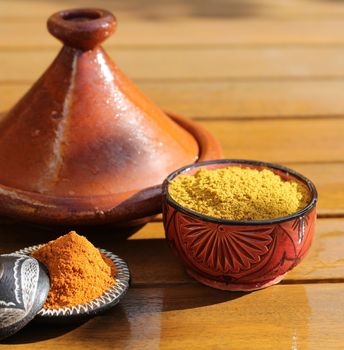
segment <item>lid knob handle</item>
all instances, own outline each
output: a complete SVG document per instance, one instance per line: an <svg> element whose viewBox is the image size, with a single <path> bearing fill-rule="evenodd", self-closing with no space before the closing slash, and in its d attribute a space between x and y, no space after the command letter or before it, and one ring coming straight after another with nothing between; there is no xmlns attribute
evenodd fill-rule
<svg viewBox="0 0 344 350"><path fill-rule="evenodd" d="M55 37L60 40L66 45L77 49L88 50L92 49L98 45L111 35L115 31L116 25L116 19L110 12L102 9L88 8L82 8L78 9L71 9L58 12L49 17L47 24L49 32Z"/></svg>

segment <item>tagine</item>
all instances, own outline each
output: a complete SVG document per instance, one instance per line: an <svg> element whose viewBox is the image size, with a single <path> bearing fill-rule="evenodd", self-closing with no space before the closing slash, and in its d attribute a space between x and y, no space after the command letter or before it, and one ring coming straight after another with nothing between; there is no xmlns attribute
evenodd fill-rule
<svg viewBox="0 0 344 350"><path fill-rule="evenodd" d="M222 156L219 144L204 128L185 118L167 115L139 90L112 61L100 45L106 39L116 30L116 19L110 12L99 9L75 9L58 12L48 19L48 31L65 45L49 67L33 86L3 118L0 127L0 214L45 224L92 224L135 225L147 221L149 217L161 211L161 183L168 173L185 164Z"/></svg>

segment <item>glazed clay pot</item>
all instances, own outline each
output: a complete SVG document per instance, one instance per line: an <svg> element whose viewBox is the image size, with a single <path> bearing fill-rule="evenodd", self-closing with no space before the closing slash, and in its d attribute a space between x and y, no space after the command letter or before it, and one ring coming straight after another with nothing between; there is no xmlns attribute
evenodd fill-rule
<svg viewBox="0 0 344 350"><path fill-rule="evenodd" d="M62 11L51 16L48 21L48 28L51 34L63 42L64 46L52 64L26 94L2 119L0 127L0 214L45 224L93 224L106 223L126 225L139 224L145 218L160 212L161 204L161 183L168 173L185 164L221 156L221 149L216 140L203 128L185 118L169 116L150 101L120 70L103 50L99 44L114 32L116 24L114 16L107 11L98 9L77 9Z"/></svg>
<svg viewBox="0 0 344 350"><path fill-rule="evenodd" d="M313 184L303 176L289 169L269 163L239 160L222 160L201 163L182 168L171 174L164 183L163 218L166 236L171 248L181 260L189 275L204 284L218 289L238 291L250 291L266 287L277 283L282 280L285 274L303 260L311 245L315 229L317 193ZM307 207L297 213L284 217L271 220L257 221L236 221L217 219L186 209L174 201L168 194L168 183L181 174L191 175L202 167L214 169L233 165L261 169L268 168L285 179L301 182L308 187L311 194L311 200Z"/></svg>

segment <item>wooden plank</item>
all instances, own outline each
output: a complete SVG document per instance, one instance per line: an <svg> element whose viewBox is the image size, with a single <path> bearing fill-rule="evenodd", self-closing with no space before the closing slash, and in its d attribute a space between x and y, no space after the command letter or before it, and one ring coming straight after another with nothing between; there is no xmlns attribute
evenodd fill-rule
<svg viewBox="0 0 344 350"><path fill-rule="evenodd" d="M95 7L106 8L127 19L143 18L147 20L151 20L171 17L175 18L192 17L198 17L221 18L227 17L235 19L256 16L268 18L280 19L304 17L307 18L323 18L343 16L344 12L344 5L340 2L311 2L304 0L293 0L283 1L263 0L244 2L221 1L217 6L211 5L205 0L201 0L196 3L190 2L171 1L167 3L161 3L154 0L146 1L144 7L138 2L125 2L118 0L70 0L65 4L48 1L42 2L35 0L18 0L14 2L9 0L3 0L0 4L0 18L11 19L29 18L38 19L45 18L46 15L66 7Z"/></svg>
<svg viewBox="0 0 344 350"><path fill-rule="evenodd" d="M79 234L86 234L91 242L97 246L110 250L122 257L128 262L132 276L132 285L137 286L145 286L169 284L197 283L186 275L183 267L177 258L173 255L166 242L162 223L150 223L127 240L118 239L115 232L108 231L99 233L95 228L90 233L80 229ZM317 224L316 235L310 252L303 262L287 275L283 283L300 283L304 281L330 281L343 280L344 272L344 260L342 254L344 247L344 219L318 219ZM2 222L0 232L0 253L8 253L24 247L46 242L63 234L68 230L59 229L45 230L8 222Z"/></svg>
<svg viewBox="0 0 344 350"><path fill-rule="evenodd" d="M317 18L340 17L344 15L344 7L342 3L338 2L310 2L306 0L289 0L286 2L278 2L271 0L260 0L241 2L222 1L215 6L204 0L189 0L188 2L172 1L162 3L152 0L145 1L145 6L140 6L139 2L125 2L118 0L70 0L66 3L55 2L47 1L42 3L38 0L16 0L15 2L8 0L3 0L0 4L0 19L43 19L49 14L67 7L71 8L76 7L95 7L106 8L125 18L142 18L148 20L152 20L163 19L172 17L174 18L193 17L222 18L226 17L234 19L257 16L265 18L281 19L296 18Z"/></svg>
<svg viewBox="0 0 344 350"><path fill-rule="evenodd" d="M344 81L323 80L319 81L268 81L224 82L149 82L144 82L139 84L146 93L163 108L189 116L226 117L230 116L241 117L270 117L301 116L305 117L337 115L343 114L344 106L344 100L341 96L341 92L344 87Z"/></svg>
<svg viewBox="0 0 344 350"><path fill-rule="evenodd" d="M343 217L344 215L344 179L343 175L344 171L344 163L312 164L295 164L291 163L286 165L291 168L294 169L312 180L317 188L319 197L317 206L319 215L326 216L337 215Z"/></svg>
<svg viewBox="0 0 344 350"><path fill-rule="evenodd" d="M261 48L186 48L182 49L170 48L149 49L145 48L137 49L123 49L110 48L108 52L127 75L137 80L178 80L187 81L194 80L199 81L212 80L248 80L271 79L281 80L290 79L344 79L344 47L330 48L265 47ZM24 50L0 50L0 73L1 81L11 82L30 81L37 79L51 62L57 53L57 49L40 50L36 49Z"/></svg>
<svg viewBox="0 0 344 350"><path fill-rule="evenodd" d="M344 345L343 321L344 291L344 284L322 284L318 285L277 286L249 294L223 292L201 286L131 289L126 297L114 309L79 326L63 325L59 327L32 323L19 333L5 342L13 349L21 349L29 345L30 349L62 349L66 348L81 349L200 349L290 349L342 349Z"/></svg>
<svg viewBox="0 0 344 350"><path fill-rule="evenodd" d="M158 81L157 82L136 80L137 85L154 101L163 108L183 115L201 118L258 118L267 117L271 118L300 117L311 118L315 116L342 116L344 109L344 100L341 95L344 88L344 80L333 80L292 81L232 81L228 82L214 81L203 82L191 81ZM8 110L29 88L31 83L24 83L0 82L0 110Z"/></svg>
<svg viewBox="0 0 344 350"><path fill-rule="evenodd" d="M172 18L168 16L157 20L141 18L129 19L117 14L119 24L117 32L112 38L108 40L108 44L117 47L134 47L157 46L161 47L180 46L194 47L203 46L255 46L278 45L282 46L289 45L344 45L344 39L341 34L344 29L344 24L342 18L314 19L301 18L280 21L275 19L270 19L255 17L245 17L233 19L229 18L212 18L200 17ZM29 20L27 15L23 10L16 13L23 13L25 16L16 20L11 17L3 18L0 23L0 48L33 48L58 47L57 41L48 34L45 25L46 20L53 11L48 11L38 20Z"/></svg>
<svg viewBox="0 0 344 350"><path fill-rule="evenodd" d="M344 119L289 119L287 120L232 121L203 121L200 123L215 135L223 146L224 156L228 158L256 159L279 163L302 162L335 162L344 160L344 143L342 142L344 133Z"/></svg>

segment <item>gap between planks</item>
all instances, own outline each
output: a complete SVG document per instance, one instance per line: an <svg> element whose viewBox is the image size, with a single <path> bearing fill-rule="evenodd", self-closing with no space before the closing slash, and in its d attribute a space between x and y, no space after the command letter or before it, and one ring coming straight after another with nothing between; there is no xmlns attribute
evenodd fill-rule
<svg viewBox="0 0 344 350"><path fill-rule="evenodd" d="M240 77L227 77L223 78L215 76L216 77L186 78L179 77L173 78L174 77L162 78L158 77L156 78L131 78L135 83L140 84L150 84L148 83L164 84L173 83L171 84L186 83L190 84L199 83L251 83L258 82L256 83L283 82L316 82L314 83L323 82L335 82L344 83L344 76L333 76L329 75L319 76L284 76L280 76L270 77L256 77L252 76ZM27 85L34 84L39 77L39 74L36 80L29 79L25 80L20 79L18 80L7 80L5 79L0 81L0 85Z"/></svg>
<svg viewBox="0 0 344 350"><path fill-rule="evenodd" d="M107 50L114 50L119 51L123 50L128 51L145 50L149 51L162 50L172 50L176 51L195 50L216 50L220 49L231 50L243 49L247 50L266 49L335 49L344 49L344 40L343 42L331 43L333 42L325 43L306 43L308 42L300 43L231 43L225 43L221 44L217 43L212 44L208 43L203 44L191 43L184 44L172 43L167 45L161 44L144 44L140 45L140 43L131 44L115 43L106 43L102 44L102 47ZM0 52L7 52L12 53L24 52L32 50L47 51L58 50L62 48L62 43L52 41L51 43L43 45L35 44L27 44L24 46L10 46L6 44L2 44L0 39Z"/></svg>
<svg viewBox="0 0 344 350"><path fill-rule="evenodd" d="M251 121L257 121L261 120L263 121L274 120L278 119L279 120L283 119L284 120L312 120L327 119L325 120L334 119L340 119L344 118L344 114L320 114L318 115L287 115L282 117L280 116L260 115L252 116L246 115L238 116L232 115L234 116L216 116L212 117L208 116L190 116L191 119L198 121L210 121L208 122L215 121L238 121L242 122L246 121L250 122Z"/></svg>
<svg viewBox="0 0 344 350"><path fill-rule="evenodd" d="M148 283L135 283L131 285L131 288L140 289L163 288L188 288L191 286L202 286L208 288L210 288L206 286L201 284L195 280L189 280L191 281L179 282L160 282L156 283L152 282ZM344 278L340 279L336 278L330 279L314 279L306 280L308 279L300 280L290 280L286 278L277 284L280 285L303 285L308 284L306 285L312 284L310 285L317 284L340 284L344 283ZM236 292L241 293L241 290Z"/></svg>

